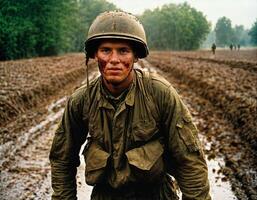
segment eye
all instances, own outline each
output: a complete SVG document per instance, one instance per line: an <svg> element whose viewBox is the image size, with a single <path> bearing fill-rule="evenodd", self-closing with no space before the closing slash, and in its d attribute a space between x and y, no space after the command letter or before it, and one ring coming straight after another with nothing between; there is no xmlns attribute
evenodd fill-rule
<svg viewBox="0 0 257 200"><path fill-rule="evenodd" d="M121 54L126 54L131 52L132 51L128 48L122 48L119 50Z"/></svg>
<svg viewBox="0 0 257 200"><path fill-rule="evenodd" d="M110 53L111 50L108 48L102 48L101 47L100 52L106 54Z"/></svg>

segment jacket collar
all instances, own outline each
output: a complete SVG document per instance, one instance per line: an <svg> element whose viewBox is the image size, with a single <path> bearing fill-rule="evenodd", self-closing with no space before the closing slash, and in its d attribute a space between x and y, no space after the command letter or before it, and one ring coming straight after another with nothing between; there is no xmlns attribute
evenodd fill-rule
<svg viewBox="0 0 257 200"><path fill-rule="evenodd" d="M134 75L132 84L126 97L124 101L125 101L126 105L131 106L133 106L135 101L135 97L137 84L138 80L138 75L136 70L134 70ZM99 106L102 107L110 109L113 109L113 107L108 101L101 90L102 85L101 85L102 83L103 85L101 76L99 77L98 78L98 83L97 87L96 100L99 101Z"/></svg>

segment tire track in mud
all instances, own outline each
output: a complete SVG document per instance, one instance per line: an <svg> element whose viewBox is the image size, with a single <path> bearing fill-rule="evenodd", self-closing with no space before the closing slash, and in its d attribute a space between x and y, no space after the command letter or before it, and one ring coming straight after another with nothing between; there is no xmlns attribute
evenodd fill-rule
<svg viewBox="0 0 257 200"><path fill-rule="evenodd" d="M195 57L187 56L177 55L177 57L186 59L190 61L206 61L208 62L220 64L224 64L230 66L232 68L238 68L242 69L255 73L257 73L257 62L242 61L226 60L217 59L213 58Z"/></svg>
<svg viewBox="0 0 257 200"><path fill-rule="evenodd" d="M13 148L6 148L6 151L4 153L5 158L1 159L2 163L1 174L1 179L2 187L0 191L1 199L44 199L50 199L50 187L44 187L46 181L50 183L50 168L48 158L49 150L50 148L54 130L56 126L56 120L60 118L63 109L55 113L51 110L48 117L46 119L36 126L31 128L28 132L24 132L24 134L20 136L17 143L13 144L8 143L8 147L9 146Z"/></svg>
<svg viewBox="0 0 257 200"><path fill-rule="evenodd" d="M68 97L69 96L64 96L46 107L47 112L41 117L42 120L36 125L26 130L24 130L20 133L17 133L18 137L12 141L9 141L0 146L0 159L1 173L0 178L1 182L0 191L0 200L21 199L21 200L34 199L50 199L52 191L51 189L50 170L50 164L48 158L55 130L64 110L65 103ZM89 78L91 79L99 73L93 71Z"/></svg>

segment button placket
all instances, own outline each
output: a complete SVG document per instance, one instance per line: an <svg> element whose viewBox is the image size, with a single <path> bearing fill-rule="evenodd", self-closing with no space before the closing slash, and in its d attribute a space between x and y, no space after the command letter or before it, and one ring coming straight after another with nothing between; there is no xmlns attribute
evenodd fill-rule
<svg viewBox="0 0 257 200"><path fill-rule="evenodd" d="M121 149L123 144L123 140L122 131L123 131L122 126L123 121L121 120L123 119L121 115L122 114L120 110L117 110L117 111L114 115L112 127L112 146L113 144L112 150L113 156L117 158ZM119 113L119 115L116 114Z"/></svg>

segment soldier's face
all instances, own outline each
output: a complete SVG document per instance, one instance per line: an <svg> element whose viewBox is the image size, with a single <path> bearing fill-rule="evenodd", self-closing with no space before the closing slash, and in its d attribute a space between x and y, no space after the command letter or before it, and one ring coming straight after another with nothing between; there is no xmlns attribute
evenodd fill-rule
<svg viewBox="0 0 257 200"><path fill-rule="evenodd" d="M99 68L100 72L104 79L107 84L118 85L127 81L132 80L129 77L131 73L130 73L133 67L133 63L137 61L131 46L128 42L120 40L105 40L99 45L98 49L95 54L95 58L98 63Z"/></svg>

